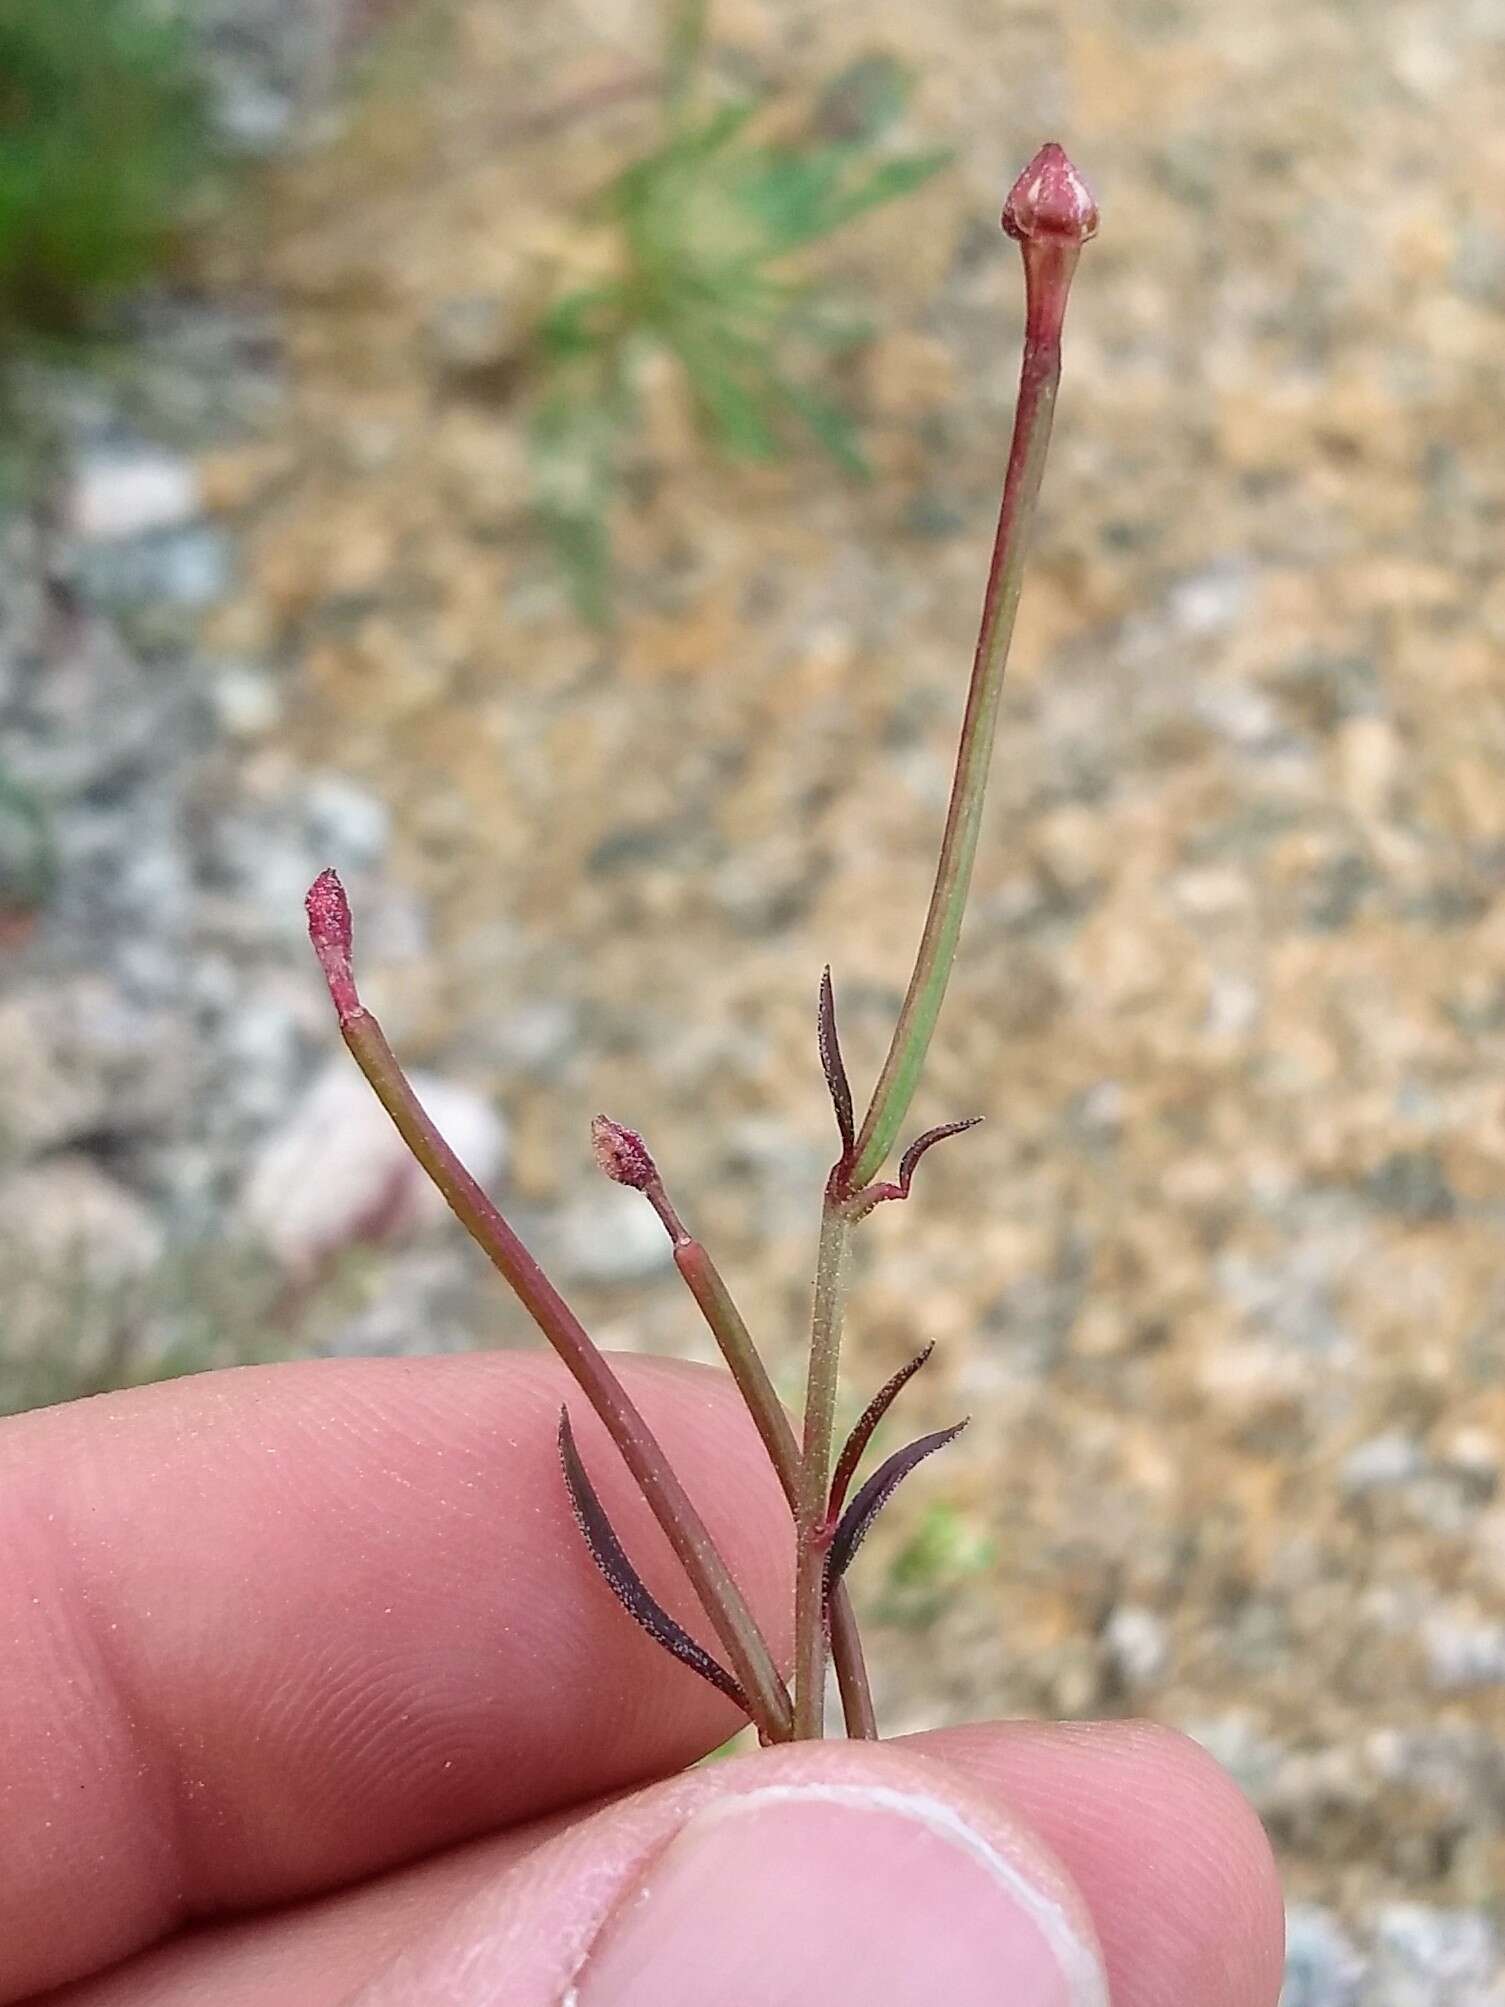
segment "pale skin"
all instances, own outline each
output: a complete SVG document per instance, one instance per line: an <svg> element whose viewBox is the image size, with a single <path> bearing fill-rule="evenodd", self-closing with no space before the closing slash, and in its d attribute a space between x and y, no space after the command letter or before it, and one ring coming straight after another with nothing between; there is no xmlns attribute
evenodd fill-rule
<svg viewBox="0 0 1505 2007"><path fill-rule="evenodd" d="M798 1744L680 1775L737 1726L733 1707L636 1631L593 1570L570 1517L554 1452L564 1372L542 1356L496 1354L425 1360L316 1362L217 1374L43 1412L0 1425L0 1998L88 2007L494 2001L548 2007L574 1989L581 2007L710 1998L739 1955L737 1898L716 1917L644 1895L670 1887L662 1863L690 1815L767 1795L787 1844L771 1849L747 1904L781 1903L814 1999L834 2002L873 1938L898 1931L863 1999L903 1998L904 1919L876 1855L856 1870L844 1834L881 1853L887 1831L849 1808L900 1800L968 1833L1038 1891L1083 1959L1066 1991L999 1977L996 1999L1021 2007L1096 1995L1117 2007L1275 2007L1281 1975L1280 1897L1267 1843L1249 1807L1205 1755L1170 1732L1139 1725L975 1725L879 1745ZM724 1375L627 1358L618 1367L707 1518L776 1649L787 1658L792 1544L788 1511L747 1417ZM571 1399L581 1445L615 1524L676 1616L705 1631L658 1532L584 1404ZM673 1939L669 1980L635 1991L658 1929ZM943 1955L967 1956L951 1927L930 1933Z"/></svg>

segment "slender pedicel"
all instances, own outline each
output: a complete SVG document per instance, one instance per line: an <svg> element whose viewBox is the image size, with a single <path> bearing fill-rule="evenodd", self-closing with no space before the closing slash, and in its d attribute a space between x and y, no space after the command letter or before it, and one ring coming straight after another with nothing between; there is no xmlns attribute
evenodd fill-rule
<svg viewBox="0 0 1505 2007"><path fill-rule="evenodd" d="M1044 146L1017 179L1003 210L1001 227L1021 244L1026 280L1026 329L1012 441L939 863L916 962L884 1065L857 1139L848 1183L857 1188L875 1179L888 1158L915 1092L954 961L977 845L1002 684L1022 584L1024 564L1049 442L1060 367L1062 325L1078 255L1099 227L1097 206L1085 182L1058 144Z"/></svg>
<svg viewBox="0 0 1505 2007"><path fill-rule="evenodd" d="M595 1408L687 1573L718 1636L759 1730L769 1740L787 1740L792 1724L790 1701L766 1642L724 1560L646 1422L606 1360L529 1251L438 1132L412 1091L376 1019L361 1006L351 969L352 924L346 896L335 872L325 871L306 897L310 937L324 972L346 1044L410 1150L463 1225L509 1284Z"/></svg>
<svg viewBox="0 0 1505 2007"><path fill-rule="evenodd" d="M742 1395L793 1511L798 1508L799 1450L793 1428L746 1324L720 1272L703 1243L692 1236L669 1197L657 1165L640 1134L600 1114L592 1124L592 1143L598 1166L611 1180L642 1191L669 1234L675 1261ZM844 1588L839 1588L830 1603L831 1648L849 1736L873 1740L878 1732L856 1618Z"/></svg>

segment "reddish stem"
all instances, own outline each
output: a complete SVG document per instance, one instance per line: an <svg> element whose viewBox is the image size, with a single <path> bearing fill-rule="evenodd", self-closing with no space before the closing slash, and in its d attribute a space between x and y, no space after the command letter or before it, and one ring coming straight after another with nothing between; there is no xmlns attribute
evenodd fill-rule
<svg viewBox="0 0 1505 2007"><path fill-rule="evenodd" d="M724 1647L759 1728L769 1740L787 1740L792 1726L792 1706L766 1643L739 1588L646 1421L583 1326L486 1193L460 1162L418 1101L375 1018L361 1006L352 975L350 911L337 875L324 872L307 896L310 935L329 984L344 1041L406 1143L459 1220L509 1284L582 1389L610 1433L639 1488L670 1541Z"/></svg>

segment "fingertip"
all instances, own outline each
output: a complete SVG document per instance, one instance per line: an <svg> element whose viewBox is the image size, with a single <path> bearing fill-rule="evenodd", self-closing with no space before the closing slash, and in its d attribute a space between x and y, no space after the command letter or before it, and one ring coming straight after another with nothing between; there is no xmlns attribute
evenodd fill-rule
<svg viewBox="0 0 1505 2007"><path fill-rule="evenodd" d="M906 1745L952 1765L995 1792L1032 1824L1070 1872L1090 1904L1112 1983L1114 2007L1164 2007L1172 2001L1217 2001L1220 2007L1274 2007L1281 1990L1284 1955L1284 1904L1273 1849L1253 1807L1234 1781L1199 1744L1179 1731L1146 1721L1071 1724L1004 1723L963 1726L905 1739Z"/></svg>
<svg viewBox="0 0 1505 2007"><path fill-rule="evenodd" d="M865 2007L906 2007L918 2000L945 2000L949 2007L992 2007L1005 1974L1014 2007L1108 2007L1107 1986L1088 1908L1059 1864L1027 1824L949 1769L889 1745L830 1743L786 1746L674 1781L604 1812L550 1844L405 1952L359 2000L358 2007L399 2007L443 1997L457 2007L494 1999L504 1978L507 2001L528 2007L565 1998L581 2007L694 2007L705 2001L759 2000L760 2007L803 2007L812 1999L861 2000Z"/></svg>

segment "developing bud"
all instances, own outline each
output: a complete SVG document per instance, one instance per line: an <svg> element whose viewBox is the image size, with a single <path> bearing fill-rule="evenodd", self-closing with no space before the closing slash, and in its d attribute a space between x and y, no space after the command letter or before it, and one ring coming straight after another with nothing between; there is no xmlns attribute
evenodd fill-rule
<svg viewBox="0 0 1505 2007"><path fill-rule="evenodd" d="M1018 177L1004 205L1001 221L1005 233L1022 242L1043 241L1080 247L1098 232L1099 212L1092 191L1059 144L1052 142L1044 144Z"/></svg>
<svg viewBox="0 0 1505 2007"><path fill-rule="evenodd" d="M336 871L327 868L314 882L305 898L310 939L325 976L340 1023L344 1024L362 1011L352 973L352 921L347 897Z"/></svg>
<svg viewBox="0 0 1505 2007"><path fill-rule="evenodd" d="M597 1115L592 1122L592 1145L598 1168L612 1181L641 1191L660 1181L657 1167L640 1135L603 1115Z"/></svg>

